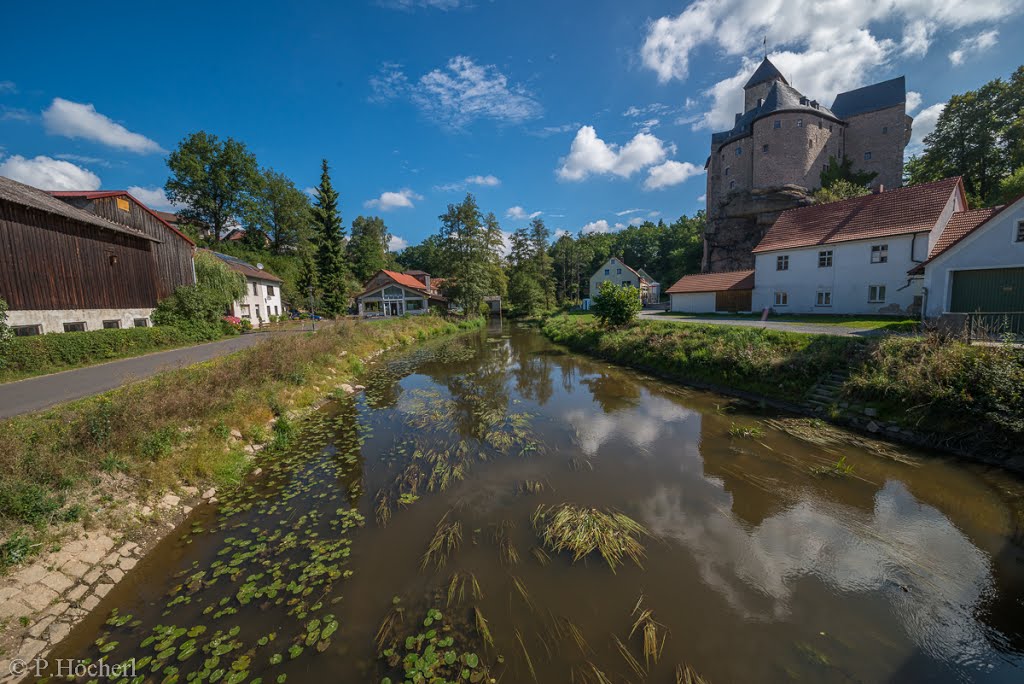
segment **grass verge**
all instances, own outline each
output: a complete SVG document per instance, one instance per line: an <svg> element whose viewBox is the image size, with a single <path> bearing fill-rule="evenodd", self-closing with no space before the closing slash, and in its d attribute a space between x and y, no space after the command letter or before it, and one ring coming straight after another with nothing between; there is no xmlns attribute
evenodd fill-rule
<svg viewBox="0 0 1024 684"><path fill-rule="evenodd" d="M239 483L250 465L242 443L286 439L291 425L288 415L321 399L330 389L363 371L362 358L388 347L482 326L483 319L452 322L433 315L374 321L343 321L315 333L276 336L251 348L208 362L168 372L117 390L38 413L0 422L0 553L0 567L23 559L58 523L78 521L95 513L74 502L88 500L84 493L99 490L111 476L129 481L131 491L140 498L181 485L228 487ZM243 440L230 440L231 430L242 432ZM266 427L276 417L273 435Z"/></svg>
<svg viewBox="0 0 1024 684"><path fill-rule="evenodd" d="M768 322L816 325L832 325L855 330L874 330L890 332L916 332L921 324L917 319L891 316L862 316L816 315L809 314L805 315L773 315L769 317ZM670 318L693 319L719 319L726 321L731 319L742 320L760 320L761 314L757 313L745 314L722 314L716 313L698 314L675 312L670 311L657 314Z"/></svg>

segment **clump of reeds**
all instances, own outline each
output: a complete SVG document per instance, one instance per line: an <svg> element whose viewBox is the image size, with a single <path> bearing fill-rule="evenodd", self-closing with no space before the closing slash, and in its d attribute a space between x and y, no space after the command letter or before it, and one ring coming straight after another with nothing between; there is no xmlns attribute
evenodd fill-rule
<svg viewBox="0 0 1024 684"><path fill-rule="evenodd" d="M676 684L710 684L692 669L690 665L686 665L677 665L676 669L675 678Z"/></svg>
<svg viewBox="0 0 1024 684"><path fill-rule="evenodd" d="M382 489L378 492L377 498L377 504L375 510L376 521L381 527L385 527L390 520L391 516L391 512L390 495L386 490Z"/></svg>
<svg viewBox="0 0 1024 684"><path fill-rule="evenodd" d="M447 522L448 515L447 513L439 520L432 539L421 561L421 570L425 570L432 561L438 569L443 567L452 551L456 550L462 539L462 526L460 522Z"/></svg>
<svg viewBox="0 0 1024 684"><path fill-rule="evenodd" d="M667 636L667 631L663 625L654 620L652 610L643 607L644 596L641 594L632 613L636 619L629 635L630 639L640 629L643 641L643 651L647 668L652 660L657 663L663 650Z"/></svg>
<svg viewBox="0 0 1024 684"><path fill-rule="evenodd" d="M536 546L531 549L531 553L542 566L547 566L550 561L550 557L547 553L542 547Z"/></svg>
<svg viewBox="0 0 1024 684"><path fill-rule="evenodd" d="M641 525L621 512L579 507L567 504L551 507L539 506L532 517L533 526L547 547L556 552L567 550L573 552L574 562L595 551L599 552L613 571L628 557L640 566L645 552L639 538L650 533Z"/></svg>
<svg viewBox="0 0 1024 684"><path fill-rule="evenodd" d="M378 651L383 651L386 645L394 641L395 630L398 624L404 623L404 609L399 605L397 597L392 608L382 622L375 637L375 641Z"/></svg>
<svg viewBox="0 0 1024 684"><path fill-rule="evenodd" d="M541 493L545 490L545 482L534 480L523 480L517 482L515 488L516 494L534 495Z"/></svg>
<svg viewBox="0 0 1024 684"><path fill-rule="evenodd" d="M492 526L492 539L499 549L499 555L503 564L507 566L513 566L519 563L520 559L519 555L510 537L509 532L515 526L513 521L505 520Z"/></svg>
<svg viewBox="0 0 1024 684"><path fill-rule="evenodd" d="M476 628L485 646L494 649L494 641L489 629L487 621L478 607L474 607L474 611Z"/></svg>
<svg viewBox="0 0 1024 684"><path fill-rule="evenodd" d="M453 574L450 580L447 592L447 596L446 607L450 607L453 602L460 603L464 601L465 596L466 576L456 570Z"/></svg>
<svg viewBox="0 0 1024 684"><path fill-rule="evenodd" d="M532 677L535 682L538 681L533 663L521 635L517 629L514 629L515 636L521 648L524 658Z"/></svg>
<svg viewBox="0 0 1024 684"><path fill-rule="evenodd" d="M518 577L512 576L513 585L523 600L527 605L531 611L536 612L536 606L526 587Z"/></svg>
<svg viewBox="0 0 1024 684"><path fill-rule="evenodd" d="M612 684L612 680L591 661L587 661L586 666L574 667L571 673L571 680L573 683L580 682L580 684Z"/></svg>

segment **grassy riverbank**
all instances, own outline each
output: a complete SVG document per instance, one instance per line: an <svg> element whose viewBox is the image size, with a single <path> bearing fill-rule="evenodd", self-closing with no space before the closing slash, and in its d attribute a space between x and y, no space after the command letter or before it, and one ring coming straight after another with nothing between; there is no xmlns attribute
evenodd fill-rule
<svg viewBox="0 0 1024 684"><path fill-rule="evenodd" d="M89 523L96 516L105 516L104 524L111 524L125 491L137 500L182 485L227 487L239 482L249 467L245 445L286 441L293 428L291 417L364 369L362 359L388 347L483 325L482 318L456 323L433 316L371 321L344 321L319 332L276 337L254 347L214 361L166 373L106 394L64 405L47 412L0 421L0 568L25 556L60 523Z"/></svg>
<svg viewBox="0 0 1024 684"><path fill-rule="evenodd" d="M679 381L733 389L793 403L801 402L814 384L829 372L850 370L839 398L875 407L879 418L932 436L935 443L958 450L981 451L990 449L1010 452L1024 440L1024 350L1007 346L975 346L937 338L845 338L716 325L679 325L668 322L642 321L621 329L604 329L592 316L558 316L545 320L541 330L551 339L572 349L628 366L650 370Z"/></svg>

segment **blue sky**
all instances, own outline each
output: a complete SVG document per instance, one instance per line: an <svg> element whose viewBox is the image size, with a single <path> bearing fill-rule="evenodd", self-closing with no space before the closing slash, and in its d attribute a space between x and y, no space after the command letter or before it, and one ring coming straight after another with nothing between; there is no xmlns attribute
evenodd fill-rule
<svg viewBox="0 0 1024 684"><path fill-rule="evenodd" d="M273 3L249 2L103 3L102 9L77 2L11 3L4 11L6 30L0 46L0 174L46 187L130 189L160 209L165 155L185 134L200 129L245 141L263 164L290 175L302 189L316 184L320 158L330 160L346 223L359 214L378 213L401 240L416 243L438 228L437 215L469 189L511 232L539 211L553 230L607 230L648 217L672 219L701 209L710 131L727 127L767 34L770 54L795 87L827 103L840 91L905 73L919 142L950 95L1012 72L1024 59L1018 38L1024 28L1024 0L982 0L940 3L916 0L705 0L691 3L658 1L402 0Z"/></svg>

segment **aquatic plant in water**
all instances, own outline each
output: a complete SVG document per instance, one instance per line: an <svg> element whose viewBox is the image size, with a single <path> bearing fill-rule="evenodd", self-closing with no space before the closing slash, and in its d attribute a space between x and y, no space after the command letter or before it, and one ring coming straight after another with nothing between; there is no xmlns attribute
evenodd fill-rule
<svg viewBox="0 0 1024 684"><path fill-rule="evenodd" d="M496 682L490 675L490 669L479 655L464 644L456 643L458 633L440 610L432 608L427 611L420 628L398 640L393 647L381 650L379 657L385 662L389 673L381 679L381 684L391 684L398 681L415 683L426 682L441 684Z"/></svg>
<svg viewBox="0 0 1024 684"><path fill-rule="evenodd" d="M438 569L443 567L447 561L449 555L458 547L462 539L462 526L460 522L448 522L448 512L439 521L436 527L435 532L421 561L421 570L425 570L432 561Z"/></svg>
<svg viewBox="0 0 1024 684"><path fill-rule="evenodd" d="M613 571L628 558L640 566L645 550L639 539L650 534L646 528L621 512L579 507L568 504L556 506L538 506L532 517L533 526L547 548L555 552L572 551L573 563L595 551L599 552Z"/></svg>
<svg viewBox="0 0 1024 684"><path fill-rule="evenodd" d="M652 610L643 607L644 596L641 594L631 614L636 618L629 635L630 639L639 628L642 636L644 658L649 669L651 659L657 664L663 650L667 636L667 631L663 625L654 620ZM661 637L659 642L659 632L662 632Z"/></svg>

